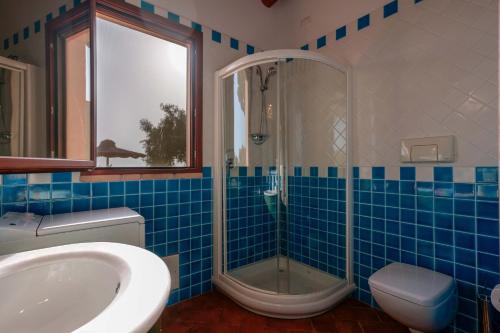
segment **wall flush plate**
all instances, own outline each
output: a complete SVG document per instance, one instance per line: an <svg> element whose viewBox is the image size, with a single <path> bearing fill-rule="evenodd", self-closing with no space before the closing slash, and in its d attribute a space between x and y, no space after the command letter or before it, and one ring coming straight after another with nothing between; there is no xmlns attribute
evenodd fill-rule
<svg viewBox="0 0 500 333"><path fill-rule="evenodd" d="M171 277L171 289L175 289L179 288L179 255L174 255L170 256L164 257L162 259L166 264L169 270Z"/></svg>
<svg viewBox="0 0 500 333"><path fill-rule="evenodd" d="M401 162L406 163L436 163L440 162L441 163L445 162L450 163L455 161L455 141L453 136L441 136L439 137L413 138L401 140Z"/></svg>

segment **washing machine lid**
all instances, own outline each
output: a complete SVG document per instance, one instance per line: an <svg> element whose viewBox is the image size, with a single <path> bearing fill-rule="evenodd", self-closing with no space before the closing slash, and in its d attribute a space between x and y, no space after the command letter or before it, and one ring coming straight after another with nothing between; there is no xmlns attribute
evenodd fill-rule
<svg viewBox="0 0 500 333"><path fill-rule="evenodd" d="M369 283L370 287L394 296L422 306L433 306L445 299L454 291L455 284L453 279L449 276L423 268L411 265L400 263L392 263L374 273L369 279Z"/></svg>
<svg viewBox="0 0 500 333"><path fill-rule="evenodd" d="M60 233L108 226L131 223L144 223L144 218L134 211L126 207L119 208L95 210L62 214L48 215L44 216L37 230L37 235L40 236Z"/></svg>

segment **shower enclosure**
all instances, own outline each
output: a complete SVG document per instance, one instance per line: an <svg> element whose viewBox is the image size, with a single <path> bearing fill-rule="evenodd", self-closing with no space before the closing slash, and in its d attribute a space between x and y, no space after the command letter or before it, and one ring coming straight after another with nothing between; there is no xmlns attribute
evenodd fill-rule
<svg viewBox="0 0 500 333"><path fill-rule="evenodd" d="M308 51L290 50L276 50L247 56L227 66L216 73L214 200L214 284L241 305L257 313L280 318L298 318L316 315L327 310L354 290L351 254L351 222L349 129L350 125L350 69L344 64Z"/></svg>

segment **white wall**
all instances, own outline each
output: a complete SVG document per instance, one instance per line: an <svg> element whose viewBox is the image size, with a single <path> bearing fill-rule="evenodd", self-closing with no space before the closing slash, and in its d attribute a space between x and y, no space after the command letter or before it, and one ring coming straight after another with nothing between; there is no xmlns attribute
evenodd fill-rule
<svg viewBox="0 0 500 333"><path fill-rule="evenodd" d="M307 41L313 40L369 12L387 3L390 0L308 0L281 0L277 3L282 6L283 11L279 12L282 17L281 22L285 21L286 31L289 36L287 40L293 43L288 47L298 47L303 45ZM442 1L440 0L430 0L433 1Z"/></svg>
<svg viewBox="0 0 500 333"><path fill-rule="evenodd" d="M355 22L348 23L348 36L338 42L330 33L326 46L317 51L327 55L344 57L352 64L354 75L354 163L360 165L399 165L399 143L402 138L455 134L458 146L457 166L497 165L498 137L497 133L498 115L498 86L497 82L498 64L498 1L476 1L455 0L423 1L415 6L414 0L400 0L398 13L384 20L381 7L371 13L372 25L358 33ZM315 32L318 37L336 29L333 24L328 31L320 30Z"/></svg>

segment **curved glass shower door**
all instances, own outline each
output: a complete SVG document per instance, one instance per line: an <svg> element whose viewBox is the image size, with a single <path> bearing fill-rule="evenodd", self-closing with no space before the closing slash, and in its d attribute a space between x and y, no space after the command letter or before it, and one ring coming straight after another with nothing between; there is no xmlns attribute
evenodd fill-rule
<svg viewBox="0 0 500 333"><path fill-rule="evenodd" d="M320 62L302 59L283 59L278 61L248 67L223 78L223 148L224 152L223 201L223 272L238 283L271 294L307 294L323 291L346 282L346 185L345 174L347 163L347 73Z"/></svg>

